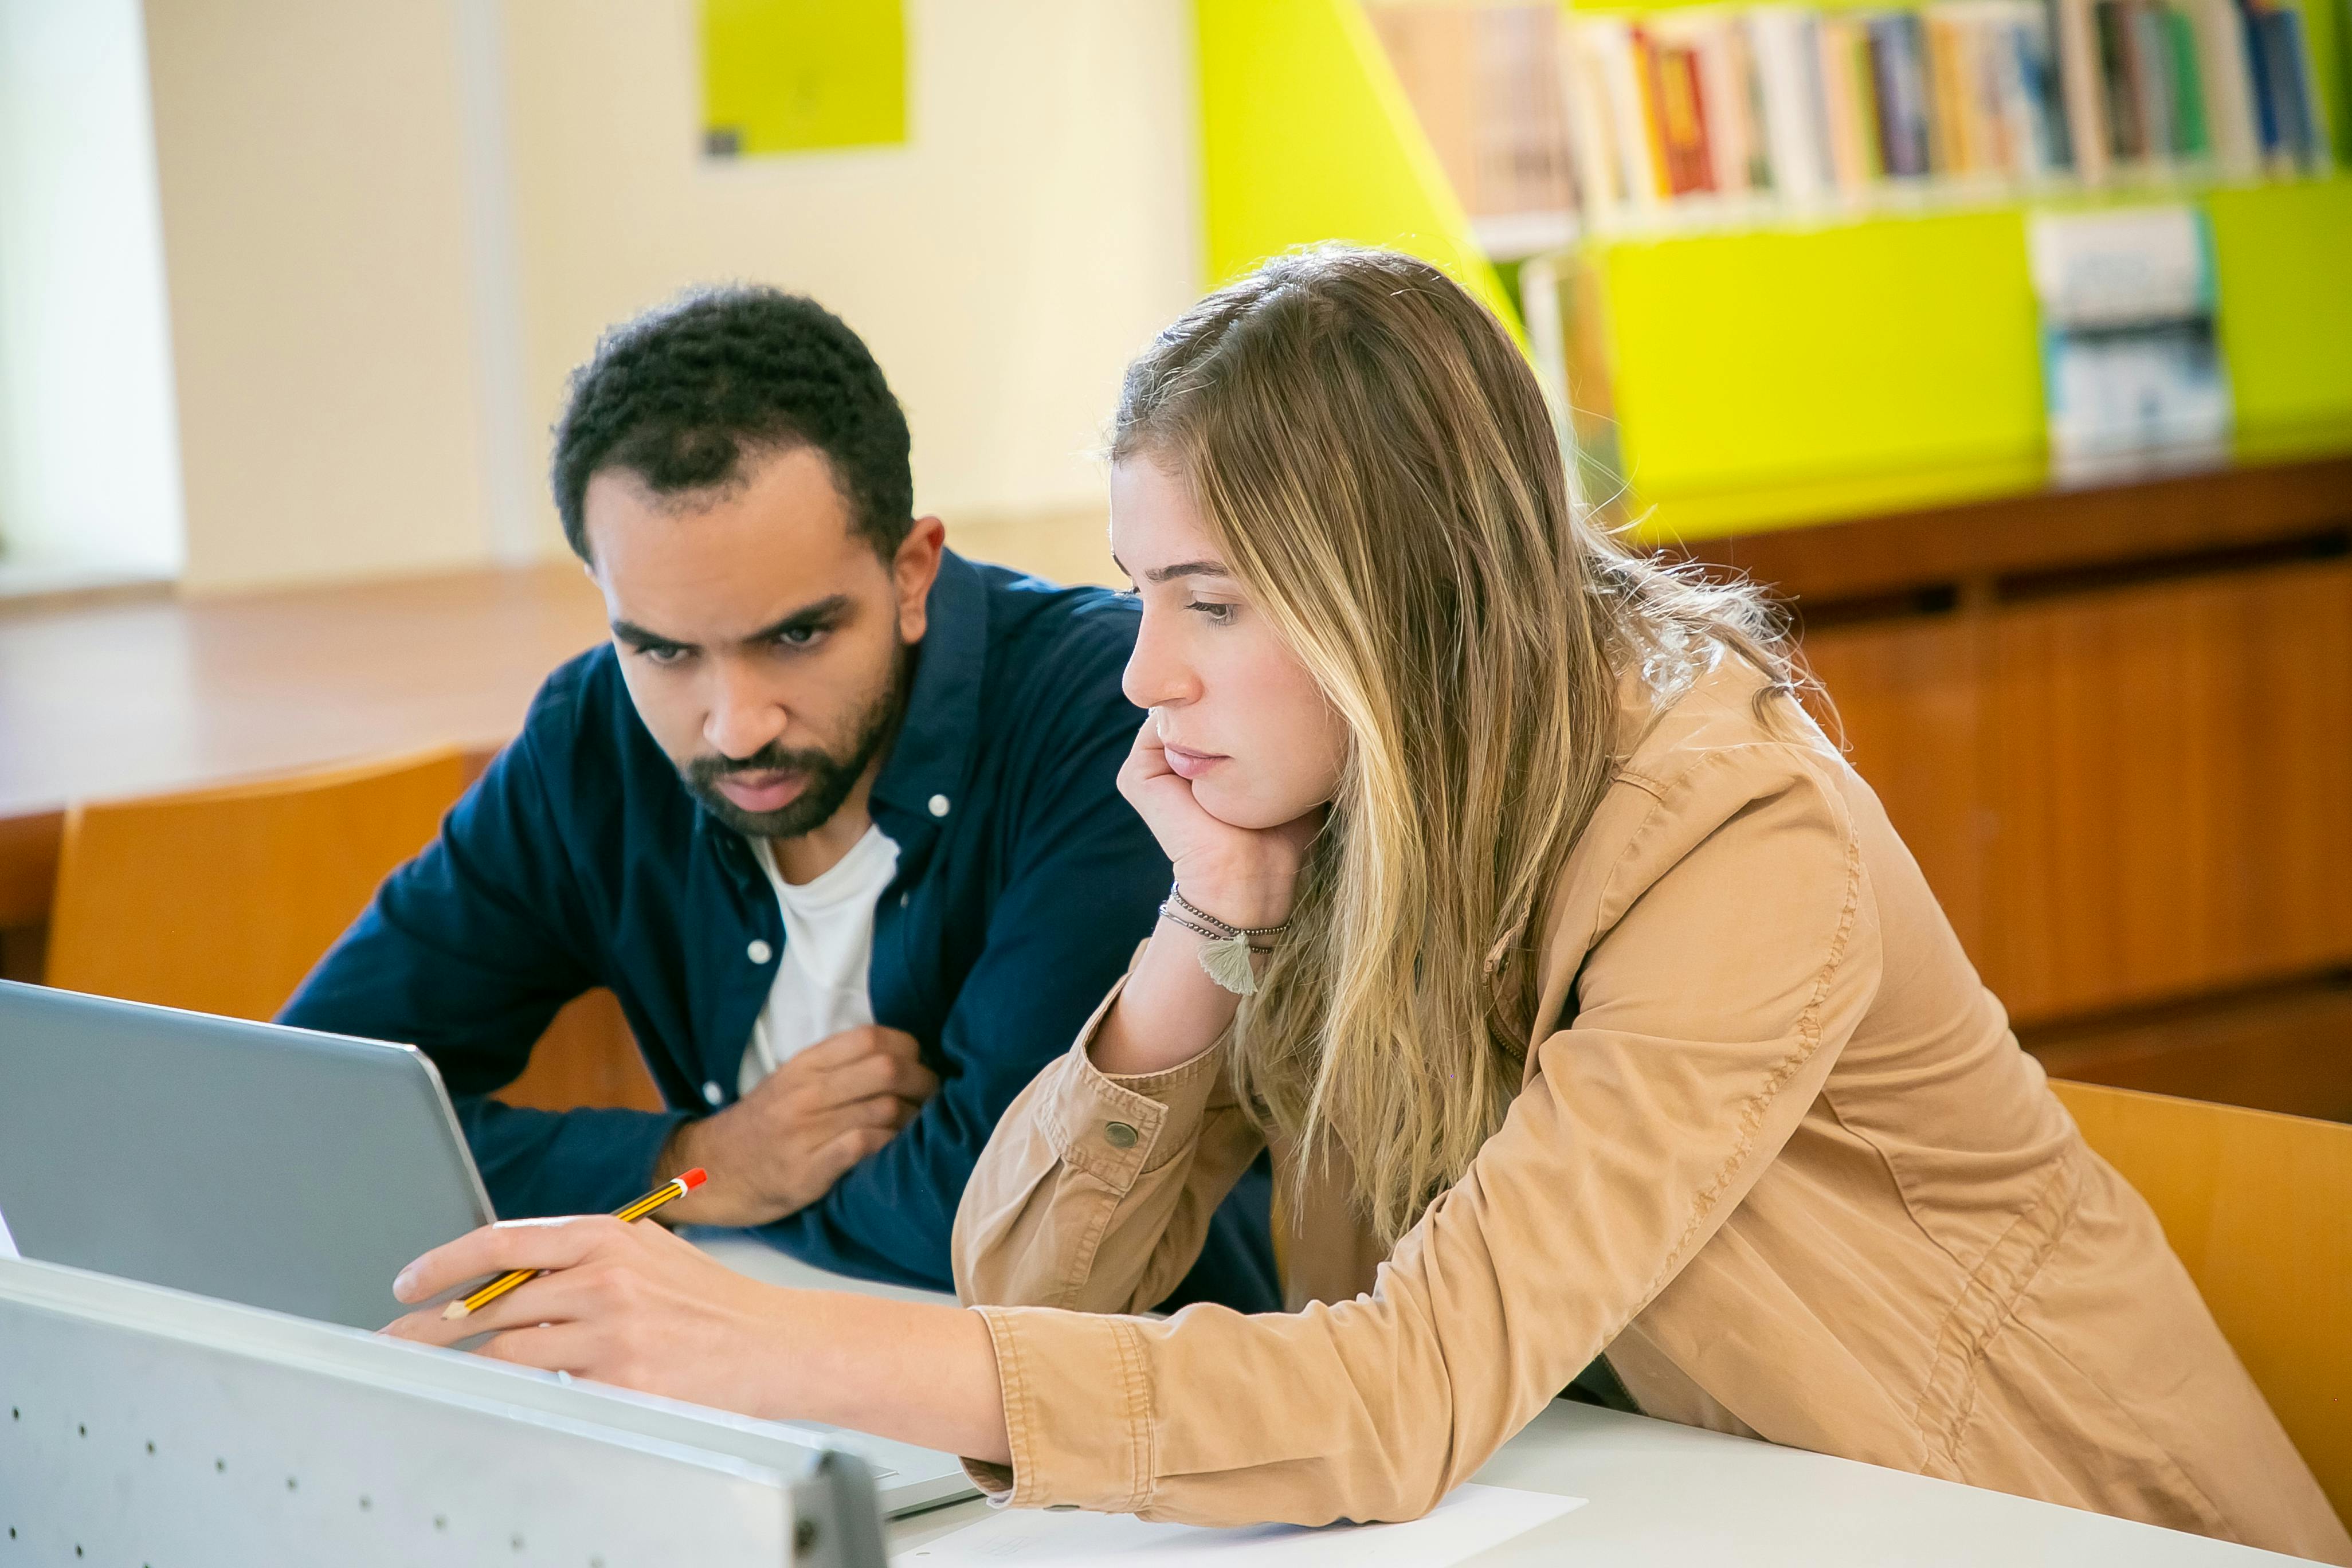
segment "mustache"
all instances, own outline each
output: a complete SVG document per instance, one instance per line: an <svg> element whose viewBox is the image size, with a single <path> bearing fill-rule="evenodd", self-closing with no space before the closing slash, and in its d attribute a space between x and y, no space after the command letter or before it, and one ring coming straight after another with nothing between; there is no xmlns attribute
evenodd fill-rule
<svg viewBox="0 0 2352 1568"><path fill-rule="evenodd" d="M694 758L688 765L688 777L698 784L710 784L737 773L778 772L799 774L819 773L835 763L833 757L820 750L785 748L772 742L744 758L731 758L717 755Z"/></svg>

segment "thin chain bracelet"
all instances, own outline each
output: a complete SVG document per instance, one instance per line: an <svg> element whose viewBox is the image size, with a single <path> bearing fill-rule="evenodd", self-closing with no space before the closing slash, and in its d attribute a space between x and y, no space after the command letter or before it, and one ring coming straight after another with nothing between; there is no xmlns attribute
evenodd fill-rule
<svg viewBox="0 0 2352 1568"><path fill-rule="evenodd" d="M1187 900L1174 884L1159 912L1169 921L1206 939L1197 956L1203 970L1219 987L1245 997L1255 994L1258 988L1251 957L1272 952L1272 944L1253 942L1251 938L1278 936L1288 929L1288 922L1264 928L1238 928L1202 910Z"/></svg>

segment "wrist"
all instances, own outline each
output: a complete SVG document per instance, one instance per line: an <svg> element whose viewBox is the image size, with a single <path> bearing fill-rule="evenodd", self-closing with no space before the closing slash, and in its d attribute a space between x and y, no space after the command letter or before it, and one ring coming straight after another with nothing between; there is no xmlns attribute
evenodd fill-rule
<svg viewBox="0 0 2352 1568"><path fill-rule="evenodd" d="M1222 924L1239 929L1260 929L1279 926L1287 921L1295 895L1296 868L1195 867L1181 863L1176 867L1175 888L1187 901Z"/></svg>
<svg viewBox="0 0 2352 1568"><path fill-rule="evenodd" d="M651 1184L656 1187L673 1180L699 1163L696 1156L698 1131L705 1119L690 1118L681 1121L672 1128L657 1152L651 1176Z"/></svg>
<svg viewBox="0 0 2352 1568"><path fill-rule="evenodd" d="M656 1188L698 1166L708 1169L726 1166L725 1160L713 1161L708 1150L707 1126L709 1119L698 1117L678 1123L670 1132L656 1157L650 1184ZM675 1201L654 1215L655 1222L673 1230L682 1226L741 1224L725 1189L713 1193L720 1183L716 1179L700 1189Z"/></svg>

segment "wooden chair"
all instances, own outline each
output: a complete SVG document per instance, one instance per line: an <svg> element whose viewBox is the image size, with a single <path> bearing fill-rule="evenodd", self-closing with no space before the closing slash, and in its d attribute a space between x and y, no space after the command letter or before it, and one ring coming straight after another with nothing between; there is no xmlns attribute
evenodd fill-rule
<svg viewBox="0 0 2352 1568"><path fill-rule="evenodd" d="M50 985L227 1016L269 1018L371 899L383 878L429 843L474 771L461 750L442 748L411 755L171 795L76 806L68 815L49 933L46 979ZM554 1020L523 1076L499 1094L509 1102L556 1110L583 1105L658 1110L661 1103L614 997L600 989L574 1000Z"/></svg>
<svg viewBox="0 0 2352 1568"><path fill-rule="evenodd" d="M2342 1518L2352 1519L2352 1125L2082 1083L2052 1082L2089 1143L2147 1198L2223 1331Z"/></svg>
<svg viewBox="0 0 2352 1568"><path fill-rule="evenodd" d="M68 813L49 931L46 980L50 985L232 1016L270 1017L367 903L384 877L434 839L440 819L465 789L468 771L464 753L451 746L401 757L179 794L74 806Z"/></svg>

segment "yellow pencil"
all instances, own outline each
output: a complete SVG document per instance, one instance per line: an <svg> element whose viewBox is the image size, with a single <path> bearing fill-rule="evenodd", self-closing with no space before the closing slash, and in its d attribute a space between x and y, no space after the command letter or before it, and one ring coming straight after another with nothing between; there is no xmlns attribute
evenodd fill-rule
<svg viewBox="0 0 2352 1568"><path fill-rule="evenodd" d="M707 1180L707 1172L697 1166L615 1212L614 1217L627 1222L637 1220L701 1186ZM444 1320L457 1320L465 1317L545 1271L537 1269L516 1269L500 1276L465 1297L452 1301L444 1310Z"/></svg>

